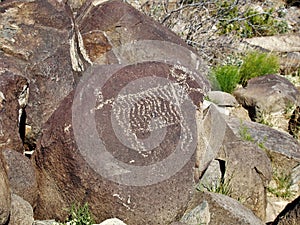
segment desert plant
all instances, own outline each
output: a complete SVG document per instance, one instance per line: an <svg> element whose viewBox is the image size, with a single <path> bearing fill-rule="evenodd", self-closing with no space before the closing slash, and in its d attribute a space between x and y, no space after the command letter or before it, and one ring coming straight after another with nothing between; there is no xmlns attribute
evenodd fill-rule
<svg viewBox="0 0 300 225"><path fill-rule="evenodd" d="M291 174L280 173L276 171L273 174L273 180L275 181L275 185L272 187L270 186L267 188L268 192L277 197L284 198L282 199L287 199L294 196L294 194L291 190L292 181L291 176Z"/></svg>
<svg viewBox="0 0 300 225"><path fill-rule="evenodd" d="M220 178L218 181L219 182L214 182L210 184L202 184L199 186L197 188L198 191L202 191L203 189L203 188L210 192L217 193L229 196L231 196L232 191L231 180L231 179Z"/></svg>
<svg viewBox="0 0 300 225"><path fill-rule="evenodd" d="M269 53L265 53L254 51L249 53L243 58L243 62L240 69L240 82L243 86L247 86L247 81L252 78L269 74L273 74L278 72L279 70L279 60L277 56Z"/></svg>
<svg viewBox="0 0 300 225"><path fill-rule="evenodd" d="M252 136L249 131L249 128L243 124L242 125L242 121L241 124L239 128L239 134L242 140L246 141L253 142L254 140Z"/></svg>
<svg viewBox="0 0 300 225"><path fill-rule="evenodd" d="M288 25L286 21L281 19L281 20L275 18L278 17L282 17L282 11L276 12L273 8L269 8L265 10L258 11L252 8L246 8L245 10L241 10L238 6L238 1L230 0L225 1L220 1L216 4L219 5L219 10L216 11L217 15L220 15L219 20L218 26L220 34L225 34L234 33L239 36L244 38L248 38L256 36L264 36L277 34L284 33L288 31Z"/></svg>
<svg viewBox="0 0 300 225"><path fill-rule="evenodd" d="M212 69L211 76L211 80L215 87L216 88L221 90L225 92L232 93L233 91L236 87L240 79L239 76L239 69L237 66L233 65L226 65L222 66L216 66L216 67Z"/></svg>
<svg viewBox="0 0 300 225"><path fill-rule="evenodd" d="M94 224L94 221L91 214L89 210L88 204L86 203L82 206L78 205L80 204L74 204L73 203L69 212L69 216L67 220L63 223L59 224L62 225L90 225Z"/></svg>

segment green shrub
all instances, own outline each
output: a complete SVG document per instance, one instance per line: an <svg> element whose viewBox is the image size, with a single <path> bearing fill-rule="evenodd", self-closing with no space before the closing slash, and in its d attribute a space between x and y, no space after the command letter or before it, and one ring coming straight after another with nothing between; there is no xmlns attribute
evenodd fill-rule
<svg viewBox="0 0 300 225"><path fill-rule="evenodd" d="M201 191L203 191L203 188L210 192L217 193L229 196L231 196L232 192L231 179L228 179L220 178L217 183L213 183L206 185L208 184L200 184L196 189L196 190Z"/></svg>
<svg viewBox="0 0 300 225"><path fill-rule="evenodd" d="M72 204L71 208L69 213L70 213L68 218L65 223L60 224L63 225L90 225L94 224L94 221L91 214L87 203L86 202L83 206Z"/></svg>
<svg viewBox="0 0 300 225"><path fill-rule="evenodd" d="M283 198L284 199L288 199L294 196L296 194L291 190L292 182L291 174L287 174L276 172L275 171L273 175L273 179L275 182L275 187L269 187L267 188L268 192L277 197Z"/></svg>
<svg viewBox="0 0 300 225"><path fill-rule="evenodd" d="M258 36L267 36L276 34L285 33L288 31L288 25L286 21L281 19L281 20L276 19L276 17L281 17L283 13L277 12L272 8L267 9L262 12L258 12L257 10L250 8L242 11L238 7L236 1L230 0L225 1L221 1L217 3L219 6L216 12L217 15L220 15L218 26L220 34L226 34L233 33L243 38L248 38Z"/></svg>
<svg viewBox="0 0 300 225"><path fill-rule="evenodd" d="M277 56L269 53L262 53L258 52L254 51L256 52L251 52L248 54L243 58L243 62L240 69L240 79L241 77L240 83L244 86L246 86L248 80L252 78L269 74L273 74L278 72L279 70L279 60Z"/></svg>
<svg viewBox="0 0 300 225"><path fill-rule="evenodd" d="M237 66L233 65L226 65L222 66L218 66L213 69L211 73L211 77L210 79L217 90L218 89L219 89L225 92L232 93L233 91L237 85L240 79L239 76L239 69Z"/></svg>

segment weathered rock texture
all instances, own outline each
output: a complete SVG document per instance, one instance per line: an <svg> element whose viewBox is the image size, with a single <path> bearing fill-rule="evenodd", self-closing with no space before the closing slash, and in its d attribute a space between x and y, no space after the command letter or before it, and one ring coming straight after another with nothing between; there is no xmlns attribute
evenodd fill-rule
<svg viewBox="0 0 300 225"><path fill-rule="evenodd" d="M23 153L23 148L22 141L20 136L19 119L22 114L22 108L24 107L26 100L26 90L28 83L26 78L9 71L2 70L1 53L0 54L0 130L0 150L10 148Z"/></svg>
<svg viewBox="0 0 300 225"><path fill-rule="evenodd" d="M236 142L231 142L224 145L223 151L220 152L218 159L225 161L225 177L224 175L225 182L229 182L231 189L230 196L241 201L242 204L252 210L254 214L264 221L266 216L266 206L267 208L266 200L267 196L266 189L272 177L272 169L270 160L265 152L261 151L255 144L242 141L238 141Z"/></svg>
<svg viewBox="0 0 300 225"><path fill-rule="evenodd" d="M119 64L111 67L94 67L90 69L91 77L84 76L80 85L93 85L106 80L105 84L101 90L93 90L92 95L98 97L94 106L89 98L85 98L86 93L73 91L62 102L43 127L43 132L35 153L35 161L37 166L39 189L40 193L38 201L38 206L35 211L37 218L55 218L64 219L67 213L61 209L70 207L73 202L88 202L96 220L100 221L117 215L126 223L133 224L167 224L173 222L183 214L185 207L191 196L194 184L193 168L195 164L195 157L191 154L183 167L177 168L179 160L174 157L170 169L158 166L152 170L147 171L148 178L154 179L172 170L179 172L158 182L143 186L119 182L110 179L100 172L94 168L100 164L106 165L113 163L108 160L104 162L98 150L100 145L91 146L90 153L82 153L75 139L75 132L83 134L82 139L88 138L102 139L107 151L120 161L133 166L148 166L165 159L175 148L183 128L190 130L183 135L192 135L196 130L187 126L182 126L181 115L169 101L174 98L181 102L180 98L172 94L167 85L158 85L154 79L168 80L186 88L194 109L200 106L203 99L203 92L209 89L209 85L202 73L206 67L200 63L198 70L199 83L190 78L193 72L187 71L182 67L160 62L145 62L147 54L131 55L131 51L116 48L139 40L168 41L190 49L181 39L167 29L140 13L130 6L119 1L111 1L100 4L98 0L87 4L79 11L75 21L74 39L78 38L78 51L71 52L72 69L81 73L86 67L87 63L115 63L122 62L135 64L121 68ZM150 122L157 117L165 121L167 125L153 124L166 130L166 138L148 154L141 151L134 151L120 142L115 134L116 131L111 116L119 110L118 116L123 116L116 119L118 126L117 130L126 131L124 120L129 114L130 124L136 138L143 140L149 138L152 132ZM147 87L143 87L141 94L124 95L120 104L129 105L115 110L113 102L120 92L130 81L140 79L148 76ZM81 126L87 123L87 119L82 120L79 128L74 129L73 110L82 111L82 115L95 117L96 128L100 136L89 136L89 126ZM64 60L66 69L61 76L66 77L63 81L68 83L70 76L68 72L69 66L64 54L50 56L54 63L57 58ZM175 55L168 52L173 49L165 47L153 53L160 57L163 53L171 62ZM192 66L190 59L194 54L184 55L184 51L177 51L184 63ZM67 28L68 22L66 18L62 32L63 37L68 36ZM186 140L197 140L196 136L184 136ZM106 72L100 73L95 69L108 68ZM92 154L92 162L87 162L88 154ZM109 173L121 172L112 167ZM51 90L57 90L60 86L54 86ZM108 72L113 72L111 77L106 76ZM60 45L58 49L63 50L64 45ZM195 115L186 118L191 121ZM49 66L50 62L45 62L45 66ZM73 97L78 101L73 104ZM134 100L137 96L141 100ZM138 147L143 147L137 142ZM57 13L55 7L53 13ZM140 59L141 63L136 64ZM139 182L144 182L143 178Z"/></svg>
<svg viewBox="0 0 300 225"><path fill-rule="evenodd" d="M3 158L2 152L0 152L0 224L3 225L7 223L10 214L11 198L9 184Z"/></svg>
<svg viewBox="0 0 300 225"><path fill-rule="evenodd" d="M186 205L190 198L194 183L193 168L196 160L191 156L186 165L173 176L169 177L159 183L142 186L132 186L115 183L104 176L96 173L86 160L83 153L79 151L75 142L72 120L72 106L73 94L70 94L64 101L45 125L43 135L35 156L36 163L38 167L40 180L39 179L40 197L36 215L41 218L57 216L62 219L66 214L61 208L68 208L72 201L88 202L97 221L117 215L125 222L131 224L138 224L142 223L149 224L167 224L172 222L182 214ZM144 154L130 150L128 147L122 145L114 135L114 131L107 116L111 114L107 107L100 110L95 114L100 135L107 150L122 162L131 163L137 166L148 165L164 158L173 151L176 146L179 135L178 125L167 128L166 140L161 145L154 149L144 158ZM155 71L160 71L160 75L167 74L171 66L160 63L144 63L124 68L119 74L120 79L114 81L122 86L122 81L127 75L140 76L144 74L150 74ZM154 179L164 167L149 171ZM82 109L86 103L84 98L78 107ZM91 153L96 157L98 151L96 146ZM159 114L159 106L156 107L153 112ZM176 170L177 161L173 161L174 165L172 169ZM90 132L83 127L81 132L85 133ZM140 131L136 130L137 135L144 135ZM111 90L107 90L106 94L111 94ZM142 125L142 132L145 131Z"/></svg>
<svg viewBox="0 0 300 225"><path fill-rule="evenodd" d="M273 114L284 114L284 112L289 106L294 105L298 105L300 101L300 94L296 87L290 82L286 79L282 77L275 75L265 75L267 76L257 77L249 80L247 87L238 89L239 90L234 91L234 94L239 103L243 105L247 109L252 120L257 121L261 121L268 120L267 116ZM286 131L288 126L286 123Z"/></svg>
<svg viewBox="0 0 300 225"><path fill-rule="evenodd" d="M26 108L27 116L27 123L32 127L32 131L35 135L39 134L41 126L49 117L56 108L60 102L73 88L75 73L72 69L70 54L70 43L72 28L71 18L67 15L64 3L52 0L46 1L42 0L30 1L5 1L0 4L0 25L1 29L0 36L0 56L5 62L1 65L5 70L11 70L12 66L21 71L22 75L30 81L29 103ZM19 87L22 91L23 87ZM10 124L17 124L16 122Z"/></svg>
<svg viewBox="0 0 300 225"><path fill-rule="evenodd" d="M181 222L185 222L190 225L198 225L199 223L212 225L235 224L243 224L260 225L264 224L261 220L256 217L251 210L241 205L238 201L221 194L206 192L199 192L195 198L190 204ZM199 215L205 216L201 218Z"/></svg>
<svg viewBox="0 0 300 225"><path fill-rule="evenodd" d="M280 213L272 224L273 225L296 225L300 223L300 196L292 202L287 205L284 210Z"/></svg>
<svg viewBox="0 0 300 225"><path fill-rule="evenodd" d="M32 225L34 220L33 217L33 209L31 205L26 201L19 196L14 194L12 194L11 211L11 212L8 225Z"/></svg>
<svg viewBox="0 0 300 225"><path fill-rule="evenodd" d="M7 165L7 171L9 182L10 187L12 193L18 195L26 201L30 203L32 207L36 207L37 196L38 194L37 183L35 175L35 170L30 160L22 154L12 150L3 150L3 154Z"/></svg>
<svg viewBox="0 0 300 225"><path fill-rule="evenodd" d="M241 137L241 130L246 129L246 131L252 138L255 143L265 149L268 153L272 162L273 170L279 169L280 171L284 171L287 173L291 172L299 163L300 159L300 146L298 142L292 137L286 133L281 132L271 128L271 127L253 122L244 121L242 122L237 119L232 118L227 121L229 125L237 136Z"/></svg>
<svg viewBox="0 0 300 225"><path fill-rule="evenodd" d="M289 121L289 133L295 137L295 138L300 140L300 106L297 106L295 110L293 112Z"/></svg>

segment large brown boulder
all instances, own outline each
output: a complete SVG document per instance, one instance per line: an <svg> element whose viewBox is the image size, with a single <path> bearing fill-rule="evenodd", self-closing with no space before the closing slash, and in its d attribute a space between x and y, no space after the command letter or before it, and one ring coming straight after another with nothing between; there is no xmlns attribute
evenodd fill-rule
<svg viewBox="0 0 300 225"><path fill-rule="evenodd" d="M35 159L39 176L39 185L40 193L38 206L35 213L38 218L46 218L57 217L63 220L67 213L61 209L70 207L73 201L83 202L87 201L97 221L103 220L116 215L126 223L133 224L162 224L170 223L183 213L186 205L190 198L194 185L194 177L193 170L195 163L194 153L197 139L196 131L195 112L188 104L200 105L186 99L183 103L180 97L173 97L185 105L181 112L171 103L173 94L180 93L179 89L172 93L168 85L157 84L172 71L179 76L186 73L177 68L174 72L174 66L157 62L147 62L134 65L127 66L117 71L103 87L100 93L103 98L93 101L99 94L92 85L99 85L100 76L94 74L86 87L76 94L72 93L66 98L44 126L44 131L35 154ZM147 82L147 88L141 83L128 84L129 80L141 80L145 75ZM201 93L190 91L191 99L201 101ZM140 92L129 94L122 92L118 100L118 90L127 87L128 92L134 90ZM163 120L162 126L158 122L157 117ZM151 77L155 73L159 77Z"/></svg>
<svg viewBox="0 0 300 225"><path fill-rule="evenodd" d="M3 158L1 151L0 154L0 224L3 225L8 221L10 213L11 203L11 196L10 191L9 184Z"/></svg>

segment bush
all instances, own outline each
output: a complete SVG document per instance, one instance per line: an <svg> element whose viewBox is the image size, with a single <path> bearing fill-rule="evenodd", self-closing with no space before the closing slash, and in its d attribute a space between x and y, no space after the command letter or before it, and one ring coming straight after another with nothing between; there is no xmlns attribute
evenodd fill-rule
<svg viewBox="0 0 300 225"><path fill-rule="evenodd" d="M240 82L243 86L247 86L247 81L252 78L269 74L273 74L278 72L279 70L279 61L278 57L272 54L267 53L251 52L245 56L239 72L240 74Z"/></svg>
<svg viewBox="0 0 300 225"><path fill-rule="evenodd" d="M59 224L62 225L90 225L94 224L94 221L91 214L87 203L86 202L83 206L72 204L70 211L69 217L65 223Z"/></svg>
<svg viewBox="0 0 300 225"><path fill-rule="evenodd" d="M232 93L235 88L237 85L240 79L239 76L239 70L238 66L232 65L226 65L222 66L218 66L213 69L211 75L211 80L216 89L219 89L225 92Z"/></svg>
<svg viewBox="0 0 300 225"><path fill-rule="evenodd" d="M276 12L272 7L259 13L256 9L248 8L244 11L241 11L236 2L237 1L228 0L226 1L221 1L219 4L219 10L215 13L220 16L218 26L220 34L225 34L234 33L239 36L243 38L248 38L258 36L267 36L276 34L285 33L288 31L288 25L286 21L281 19L274 19L280 16L280 12Z"/></svg>

